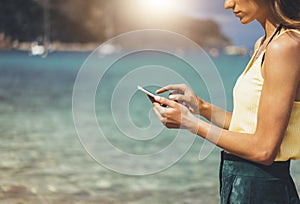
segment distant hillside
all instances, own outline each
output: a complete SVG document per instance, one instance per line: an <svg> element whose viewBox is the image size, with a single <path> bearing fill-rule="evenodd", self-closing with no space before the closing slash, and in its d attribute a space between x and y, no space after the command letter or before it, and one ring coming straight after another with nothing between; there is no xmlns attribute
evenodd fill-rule
<svg viewBox="0 0 300 204"><path fill-rule="evenodd" d="M194 19L177 14L169 15L170 16L155 19L144 13L130 10L130 6L133 7L136 0L63 0L48 0L47 10L49 15L48 20L48 29L45 28L44 8L46 0L2 0L0 10L0 34L11 41L16 40L20 42L29 41L34 41L43 38L45 30L49 30L48 35L50 41L71 42L78 42L82 43L95 42L102 42L121 33L144 28L164 29L176 32L184 35L190 38L205 48L214 47L223 47L230 44L229 40L221 33L218 24L210 20L204 20Z"/></svg>

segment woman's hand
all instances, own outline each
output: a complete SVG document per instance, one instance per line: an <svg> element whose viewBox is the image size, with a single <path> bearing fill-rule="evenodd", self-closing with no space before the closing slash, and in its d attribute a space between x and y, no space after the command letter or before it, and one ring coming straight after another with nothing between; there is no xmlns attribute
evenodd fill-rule
<svg viewBox="0 0 300 204"><path fill-rule="evenodd" d="M164 87L156 91L157 94L162 93L167 91L171 91L171 94L169 96L170 99L179 103L187 107L190 112L194 114L198 114L202 116L216 125L222 128L227 129L228 129L231 121L232 113L228 112L227 111L223 109L213 105L205 101L196 95L187 85L183 84L172 84Z"/></svg>
<svg viewBox="0 0 300 204"><path fill-rule="evenodd" d="M179 103L172 100L169 100L165 98L157 96L158 97L155 97L156 102L153 103L154 109L154 111L158 118L166 127L170 128L183 129L187 129L194 132L193 130L195 129L197 118L191 113L187 107ZM162 107L161 104L163 104L167 106L168 107Z"/></svg>
<svg viewBox="0 0 300 204"><path fill-rule="evenodd" d="M180 103L187 107L191 112L195 114L199 114L199 110L200 106L202 100L186 85L184 84L172 84L167 86L166 86L156 91L157 95L158 94L168 91L172 91L169 97L172 100Z"/></svg>

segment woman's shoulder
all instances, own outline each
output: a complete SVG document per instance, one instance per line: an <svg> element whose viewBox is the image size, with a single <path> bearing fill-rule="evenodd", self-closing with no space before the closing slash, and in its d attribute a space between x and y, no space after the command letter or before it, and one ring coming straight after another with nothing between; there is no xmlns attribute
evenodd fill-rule
<svg viewBox="0 0 300 204"><path fill-rule="evenodd" d="M291 74L300 77L300 60L299 62L300 54L300 31L298 35L298 33L293 31L288 31L286 30L272 40L266 49L265 56L265 60L267 65L271 67L271 69L265 69L266 72L275 72L283 76L284 75L288 76ZM276 69L273 68L276 67Z"/></svg>
<svg viewBox="0 0 300 204"><path fill-rule="evenodd" d="M299 57L300 53L300 31L298 30L289 29L283 31L271 42L267 48L267 50L272 51L277 51L282 53L286 53L285 52L297 54Z"/></svg>
<svg viewBox="0 0 300 204"><path fill-rule="evenodd" d="M272 40L266 49L266 54L272 55L278 57L278 59L283 58L294 61L295 59L298 63L299 62L300 54L300 31L298 30L284 30L283 32L279 34L276 38Z"/></svg>

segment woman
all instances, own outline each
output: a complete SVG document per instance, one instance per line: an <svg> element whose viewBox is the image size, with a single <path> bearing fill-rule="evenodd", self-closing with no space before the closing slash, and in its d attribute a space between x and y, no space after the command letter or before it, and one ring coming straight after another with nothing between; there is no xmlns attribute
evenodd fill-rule
<svg viewBox="0 0 300 204"><path fill-rule="evenodd" d="M172 91L168 99L156 96L154 104L154 111L162 123L169 128L185 128L223 148L220 172L221 195L221 203L238 203L247 204L276 203L280 204L291 203L300 203L294 183L289 172L290 159L300 159L300 30L300 0L226 0L223 6L227 9L232 9L234 13L240 20L244 24L257 20L265 30L265 36L257 41L254 55L246 68L237 81L234 90L234 109L232 113L226 111L206 102L197 96L185 85L169 85L158 90L157 93ZM215 124L214 126L194 116L197 112ZM166 104L168 108L162 107L161 104Z"/></svg>

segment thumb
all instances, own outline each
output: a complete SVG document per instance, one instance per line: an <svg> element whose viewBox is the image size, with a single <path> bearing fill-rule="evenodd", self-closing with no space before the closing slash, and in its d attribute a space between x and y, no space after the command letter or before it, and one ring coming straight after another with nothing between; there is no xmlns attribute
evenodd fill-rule
<svg viewBox="0 0 300 204"><path fill-rule="evenodd" d="M161 103L159 104L163 104L172 108L174 108L177 104L177 102L167 99L163 97L157 96L155 96L155 101Z"/></svg>

